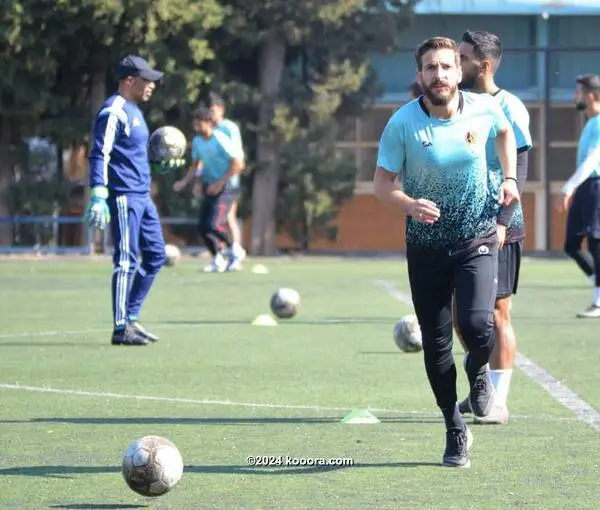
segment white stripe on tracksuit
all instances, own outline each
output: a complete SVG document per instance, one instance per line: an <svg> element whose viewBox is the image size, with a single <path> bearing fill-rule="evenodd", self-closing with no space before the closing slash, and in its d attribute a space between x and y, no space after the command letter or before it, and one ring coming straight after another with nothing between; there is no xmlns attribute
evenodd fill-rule
<svg viewBox="0 0 600 510"><path fill-rule="evenodd" d="M104 186L108 186L108 168L110 160L110 155L113 148L119 122L126 126L128 121L126 112L124 111L125 99L120 96L116 97L111 106L100 112L100 115L108 114L108 118L106 128L102 142L103 164L103 178Z"/></svg>
<svg viewBox="0 0 600 510"><path fill-rule="evenodd" d="M117 265L113 271L116 275L115 296L115 327L123 327L126 323L127 305L127 301L129 286L128 284L129 272L131 264L130 243L130 236L128 220L128 203L126 195L122 195L116 198L117 218L120 235L119 248L119 257Z"/></svg>

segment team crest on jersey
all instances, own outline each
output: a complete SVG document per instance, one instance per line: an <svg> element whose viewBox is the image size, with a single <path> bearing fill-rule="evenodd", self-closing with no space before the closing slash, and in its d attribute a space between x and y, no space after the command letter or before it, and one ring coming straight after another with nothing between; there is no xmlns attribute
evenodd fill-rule
<svg viewBox="0 0 600 510"><path fill-rule="evenodd" d="M475 132L473 131L468 131L465 138L467 143L470 145L472 145L476 144L477 140L477 137Z"/></svg>

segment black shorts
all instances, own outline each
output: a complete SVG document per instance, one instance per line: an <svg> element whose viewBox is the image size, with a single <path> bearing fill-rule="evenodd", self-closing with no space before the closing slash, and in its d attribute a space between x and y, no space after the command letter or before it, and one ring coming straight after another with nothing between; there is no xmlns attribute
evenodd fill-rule
<svg viewBox="0 0 600 510"><path fill-rule="evenodd" d="M577 189L573 197L572 203L569 209L567 218L566 239L571 239L575 237L588 237L600 239L600 178L587 178Z"/></svg>
<svg viewBox="0 0 600 510"><path fill-rule="evenodd" d="M521 241L505 244L498 254L498 282L497 299L504 298L517 293L518 284L521 261Z"/></svg>

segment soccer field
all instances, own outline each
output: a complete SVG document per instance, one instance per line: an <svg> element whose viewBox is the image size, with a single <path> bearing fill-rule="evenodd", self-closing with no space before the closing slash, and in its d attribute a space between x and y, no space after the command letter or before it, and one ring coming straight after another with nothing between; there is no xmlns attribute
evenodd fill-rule
<svg viewBox="0 0 600 510"><path fill-rule="evenodd" d="M475 438L469 470L440 468L445 441L444 426L426 378L421 354L400 353L391 335L395 321L412 310L402 299L408 287L404 261L319 258L263 260L269 274L252 274L250 260L242 274L206 274L198 272L200 260L185 260L161 273L143 311L142 323L162 337L158 343L144 347L115 347L110 345L109 261L83 259L0 262L0 404L0 508L39 509L321 509L496 509L516 508L555 509L597 509L600 496L600 431L569 410L523 371L515 370L509 401L511 420L507 426L470 426ZM590 303L591 287L572 262L525 260L522 269L521 286L513 308L520 352L596 409L600 409L597 371L600 341L597 321L576 319L575 314ZM170 494L151 500L129 491L120 474L121 455L132 439L149 434L168 436L179 448L186 464L182 481ZM267 312L272 291L286 285L299 291L304 301L299 315L274 327L251 326L254 317ZM352 459L352 466L249 467L247 456L293 457L298 464L316 459ZM340 421L350 410L371 408L381 423L352 425ZM459 397L466 395L466 376L459 370ZM455 349L458 364L463 358L458 345ZM588 422L598 414L587 412Z"/></svg>

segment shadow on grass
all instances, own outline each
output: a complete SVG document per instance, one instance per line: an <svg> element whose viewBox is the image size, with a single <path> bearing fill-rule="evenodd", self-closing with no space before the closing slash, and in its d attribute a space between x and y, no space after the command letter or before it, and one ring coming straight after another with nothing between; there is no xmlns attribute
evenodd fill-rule
<svg viewBox="0 0 600 510"><path fill-rule="evenodd" d="M25 348L34 347L74 347L81 348L79 347L92 348L96 349L100 346L102 346L105 344L100 344L96 342L93 343L89 342L79 342L75 341L71 342L44 342L34 341L32 342L25 340L17 342L4 342L0 341L0 348L7 347L21 347Z"/></svg>
<svg viewBox="0 0 600 510"><path fill-rule="evenodd" d="M49 508L60 509L79 510L77 509L86 510L108 510L131 509L135 509L148 508L148 505L115 504L102 504L84 503L79 504L62 504L50 505Z"/></svg>
<svg viewBox="0 0 600 510"><path fill-rule="evenodd" d="M389 324L393 325L399 318L381 317L326 317L328 318L310 320L297 318L287 319L279 319L279 324L294 325L327 325L350 324ZM152 325L158 329L160 326L177 325L203 325L201 324L212 325L218 324L225 325L239 325L243 324L248 325L252 322L253 318L249 318L246 320L238 320L228 319L218 320L214 319L196 320L170 320L154 322L146 322L148 326Z"/></svg>
<svg viewBox="0 0 600 510"><path fill-rule="evenodd" d="M258 417L248 418L226 417L119 417L115 418L95 417L74 418L64 417L51 417L49 418L35 418L27 420L0 420L0 423L8 424L37 423L64 423L78 425L175 425L254 425L277 424L329 424L340 423L342 417ZM442 418L429 415L414 413L410 414L379 418L382 423L440 423Z"/></svg>
<svg viewBox="0 0 600 510"><path fill-rule="evenodd" d="M420 461L401 461L397 462L371 463L355 463L351 465L324 465L289 467L253 467L246 465L189 465L184 467L184 473L205 474L223 474L268 476L291 475L308 475L353 469L376 468L402 468L439 467L439 463ZM39 466L17 467L0 469L0 476L21 476L70 479L78 475L116 473L120 473L121 468L113 466L62 466ZM53 508L139 508L134 506L116 507L93 507L57 506Z"/></svg>

